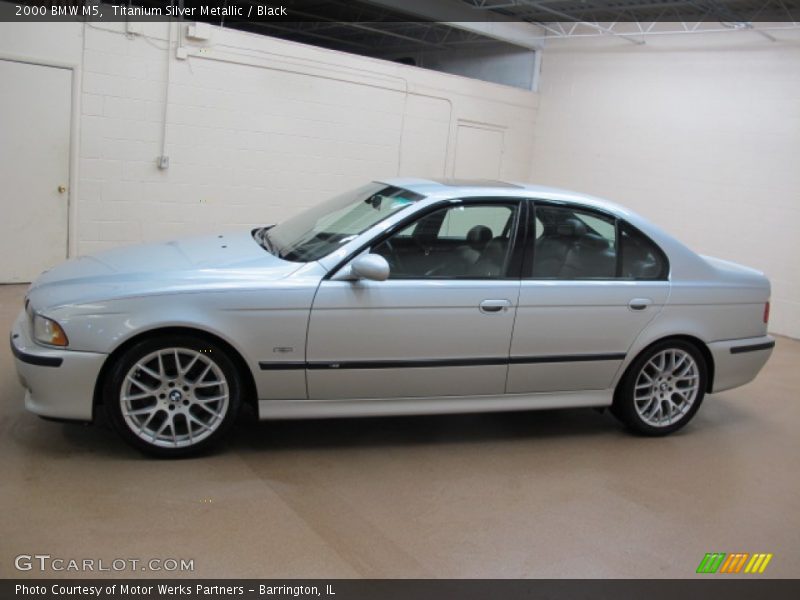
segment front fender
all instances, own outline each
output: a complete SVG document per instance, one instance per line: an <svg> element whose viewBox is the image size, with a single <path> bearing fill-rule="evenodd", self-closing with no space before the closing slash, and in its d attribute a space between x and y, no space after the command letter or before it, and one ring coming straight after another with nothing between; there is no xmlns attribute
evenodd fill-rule
<svg viewBox="0 0 800 600"><path fill-rule="evenodd" d="M187 294L119 299L98 304L64 307L47 313L62 325L70 341L70 349L96 353L110 354L135 337L169 328L188 328L211 334L223 340L239 353L254 376L259 399L280 398L306 398L305 376L303 371L260 371L259 361L305 362L306 331L315 287L281 285L278 289Z"/></svg>

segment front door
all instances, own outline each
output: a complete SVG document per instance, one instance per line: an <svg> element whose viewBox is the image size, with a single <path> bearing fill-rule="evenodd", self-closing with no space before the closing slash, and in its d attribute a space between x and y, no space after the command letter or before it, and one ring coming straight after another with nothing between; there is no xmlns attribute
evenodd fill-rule
<svg viewBox="0 0 800 600"><path fill-rule="evenodd" d="M426 213L370 250L385 257L391 266L390 278L384 282L323 280L314 301L309 327L307 351L309 397L313 399L372 398L491 395L504 393L510 342L520 283L518 277L510 277L512 248L517 226L518 202L476 202L453 203Z"/></svg>

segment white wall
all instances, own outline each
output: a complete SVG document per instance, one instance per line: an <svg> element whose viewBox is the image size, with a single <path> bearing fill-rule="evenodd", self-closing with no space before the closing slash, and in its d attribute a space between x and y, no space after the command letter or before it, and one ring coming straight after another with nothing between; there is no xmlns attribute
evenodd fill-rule
<svg viewBox="0 0 800 600"><path fill-rule="evenodd" d="M752 32L648 37L646 46L635 46L622 40L607 38L550 42L543 52L540 99L530 180L605 196L630 206L670 231L696 251L743 263L765 271L773 283L771 330L800 338L800 125L800 31L773 32L779 42L771 42Z"/></svg>
<svg viewBox="0 0 800 600"><path fill-rule="evenodd" d="M72 254L82 254L122 243L159 239L231 226L273 222L340 191L372 179L399 175L446 176L453 174L459 124L482 125L502 134L500 177L525 179L532 155L532 132L538 99L531 92L215 27L210 42L194 43L177 35L184 27L173 26L173 51L167 51L167 23L144 25L145 36L125 34L125 23L96 25L0 23L0 56L75 64L80 87L76 132L80 138L70 191ZM169 94L165 150L170 159L169 170L156 169L156 158L161 154L165 92ZM187 60L176 59L175 47L180 43L189 53Z"/></svg>

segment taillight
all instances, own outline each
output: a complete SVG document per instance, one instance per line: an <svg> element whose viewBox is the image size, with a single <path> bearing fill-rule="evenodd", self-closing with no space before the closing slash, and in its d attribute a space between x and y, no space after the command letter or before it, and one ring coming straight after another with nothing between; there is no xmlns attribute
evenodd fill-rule
<svg viewBox="0 0 800 600"><path fill-rule="evenodd" d="M770 310L770 303L768 300L765 304L764 308L763 317L763 321L766 325L767 324L769 320Z"/></svg>

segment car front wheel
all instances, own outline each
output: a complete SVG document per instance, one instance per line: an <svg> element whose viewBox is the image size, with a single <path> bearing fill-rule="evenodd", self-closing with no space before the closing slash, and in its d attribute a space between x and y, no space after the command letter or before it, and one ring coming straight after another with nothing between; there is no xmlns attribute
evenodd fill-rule
<svg viewBox="0 0 800 600"><path fill-rule="evenodd" d="M236 367L221 348L198 337L180 335L160 337L139 342L124 352L112 367L104 389L104 401L111 421L123 438L134 446L148 454L165 457L185 456L202 451L219 440L230 428L239 410L241 389Z"/></svg>
<svg viewBox="0 0 800 600"><path fill-rule="evenodd" d="M666 435L680 429L690 421L699 408L705 393L707 378L707 369L704 358L694 345L682 340L666 340L650 347L634 360L617 389L613 410L620 420L637 433L652 436Z"/></svg>

